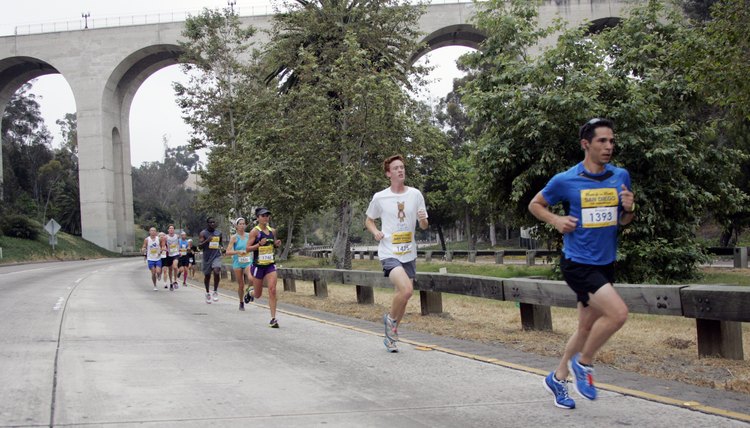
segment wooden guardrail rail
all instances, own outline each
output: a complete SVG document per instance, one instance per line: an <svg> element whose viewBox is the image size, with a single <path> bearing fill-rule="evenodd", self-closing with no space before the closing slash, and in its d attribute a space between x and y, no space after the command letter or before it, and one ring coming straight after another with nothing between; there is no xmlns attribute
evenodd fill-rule
<svg viewBox="0 0 750 428"><path fill-rule="evenodd" d="M560 250L547 250L537 249L533 250L517 249L509 249L507 250L479 250L475 251L455 250L418 250L417 255L429 262L438 257L442 260L450 262L456 257L466 258L470 262L475 262L478 256L485 256L495 257L495 264L504 264L505 257L525 257L526 265L530 266L535 264L538 258L560 257ZM718 256L733 257L733 268L748 268L748 247L709 247L705 249L709 255ZM333 251L329 248L309 248L300 250L300 254L318 258L330 259ZM352 258L375 260L378 251L367 250L354 250Z"/></svg>
<svg viewBox="0 0 750 428"><path fill-rule="evenodd" d="M696 319L699 356L719 356L732 359L744 360L741 322L750 322L750 287L711 285L662 285L616 284L616 288L632 313L639 313L685 317ZM551 306L576 308L575 295L563 281L557 281L523 278L511 278L507 279L470 275L431 273L418 273L413 287L420 292L421 314L442 313L442 293L448 293L516 302L520 305L522 328L530 330L552 330ZM361 304L374 304L373 287L392 288L388 279L379 271L361 271L351 270L278 268L279 276L283 281L285 291L296 291L295 280L313 281L315 295L321 297L328 296L327 283L355 285L357 302Z"/></svg>
<svg viewBox="0 0 750 428"><path fill-rule="evenodd" d="M479 250L475 251L455 250L441 251L443 250L417 250L418 257L423 257L428 263L434 258L438 258L450 262L457 257L465 258L470 262L476 262L477 256L487 256L494 257L496 264L504 264L506 257L524 257L526 265L530 266L536 263L537 258L547 257L547 258L560 256L560 252L555 250L535 250L513 249L509 250ZM300 254L317 258L328 259L332 259L332 250L328 249L306 250L300 250ZM369 250L355 250L352 257L356 259L365 259L374 260L377 256L377 251Z"/></svg>

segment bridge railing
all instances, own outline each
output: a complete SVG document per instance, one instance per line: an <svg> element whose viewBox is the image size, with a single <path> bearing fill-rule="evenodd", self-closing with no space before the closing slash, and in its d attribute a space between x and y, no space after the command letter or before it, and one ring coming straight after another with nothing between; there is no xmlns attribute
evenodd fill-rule
<svg viewBox="0 0 750 428"><path fill-rule="evenodd" d="M731 359L744 360L741 323L750 321L750 287L713 285L672 285L616 284L616 288L632 313L639 313L692 318L696 320L698 356L718 356ZM422 315L442 312L442 293L447 293L515 302L519 304L522 328L528 330L552 330L551 306L576 308L576 296L563 281L558 281L524 278L514 278L506 279L480 276L434 273L418 273L413 288L419 291ZM381 272L347 270L278 268L278 275L282 279L285 291L296 291L296 280L312 281L316 297L328 297L327 283L333 283L355 286L357 302L361 304L374 304L373 287L393 288L388 279Z"/></svg>
<svg viewBox="0 0 750 428"><path fill-rule="evenodd" d="M15 26L14 35L23 35L67 31L125 26L178 22L185 21L190 15L194 16L201 13L203 9L188 10L141 14L125 16L109 16L99 17L93 16L87 19L82 18L75 20L38 23L25 24ZM253 5L241 7L234 7L239 16L263 16L275 14L276 10L274 6L270 4L263 5ZM436 4L470 3L474 0L430 0L429 3Z"/></svg>

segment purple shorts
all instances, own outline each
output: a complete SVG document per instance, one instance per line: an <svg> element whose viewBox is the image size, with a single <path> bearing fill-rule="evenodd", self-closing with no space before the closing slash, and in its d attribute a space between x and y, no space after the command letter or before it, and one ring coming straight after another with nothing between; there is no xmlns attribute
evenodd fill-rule
<svg viewBox="0 0 750 428"><path fill-rule="evenodd" d="M148 260L148 269L149 271L153 269L154 267L158 267L160 268L162 267L162 263L161 260L151 261L153 260Z"/></svg>
<svg viewBox="0 0 750 428"><path fill-rule="evenodd" d="M252 276L255 278L262 279L268 274L276 271L275 263L270 265L261 266L253 265L251 270Z"/></svg>

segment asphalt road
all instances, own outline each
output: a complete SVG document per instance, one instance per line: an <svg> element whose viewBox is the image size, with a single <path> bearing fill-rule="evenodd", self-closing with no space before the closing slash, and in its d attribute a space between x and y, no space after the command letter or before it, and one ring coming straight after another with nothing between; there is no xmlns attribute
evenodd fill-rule
<svg viewBox="0 0 750 428"><path fill-rule="evenodd" d="M237 311L237 300L223 294L219 302L207 305L199 287L152 291L149 275L142 259L107 260L0 266L0 426L217 426L300 427L304 426L373 427L632 426L704 427L749 426L741 421L606 391L594 403L575 396L578 406L574 411L555 408L552 398L543 388L541 376L447 353L402 344L400 354L386 354L380 336L285 313L279 317L280 329L268 329L268 309L251 304L246 312Z"/></svg>

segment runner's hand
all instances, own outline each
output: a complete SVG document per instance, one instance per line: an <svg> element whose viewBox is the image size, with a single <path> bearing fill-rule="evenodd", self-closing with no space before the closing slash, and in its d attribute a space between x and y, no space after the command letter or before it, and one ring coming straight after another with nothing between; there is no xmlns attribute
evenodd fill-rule
<svg viewBox="0 0 750 428"><path fill-rule="evenodd" d="M577 226L578 219L572 216L558 216L556 220L553 225L559 233L564 234L569 233L575 230Z"/></svg>
<svg viewBox="0 0 750 428"><path fill-rule="evenodd" d="M628 190L626 186L623 183L621 186L622 190L619 192L620 202L624 210L629 212L633 212L634 198L634 193Z"/></svg>

